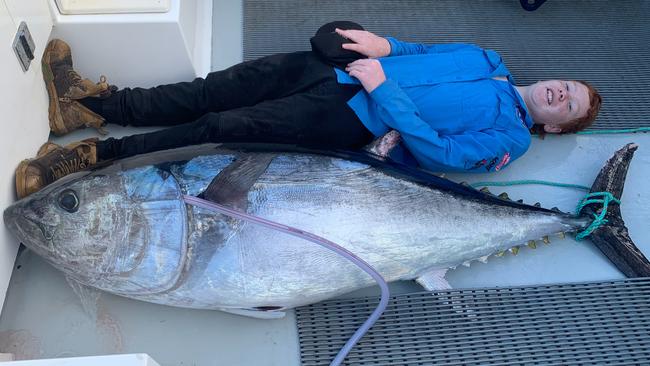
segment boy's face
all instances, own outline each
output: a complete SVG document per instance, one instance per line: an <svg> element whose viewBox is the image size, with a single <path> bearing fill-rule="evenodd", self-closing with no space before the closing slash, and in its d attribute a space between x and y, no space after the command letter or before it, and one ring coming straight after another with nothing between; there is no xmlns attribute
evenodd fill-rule
<svg viewBox="0 0 650 366"><path fill-rule="evenodd" d="M561 132L561 128L562 124L577 118L585 117L590 106L589 92L586 86L582 83L570 80L547 80L535 83L529 88L528 95L527 106L535 123L544 123L546 132L553 133Z"/></svg>

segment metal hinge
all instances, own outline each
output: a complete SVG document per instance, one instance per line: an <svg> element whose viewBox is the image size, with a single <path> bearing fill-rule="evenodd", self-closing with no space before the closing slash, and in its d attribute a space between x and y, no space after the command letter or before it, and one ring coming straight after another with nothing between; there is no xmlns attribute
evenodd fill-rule
<svg viewBox="0 0 650 366"><path fill-rule="evenodd" d="M13 42L13 49L17 56L22 67L23 71L27 71L29 68L31 62L34 58L35 45L28 28L26 23L23 20L20 24L17 32Z"/></svg>

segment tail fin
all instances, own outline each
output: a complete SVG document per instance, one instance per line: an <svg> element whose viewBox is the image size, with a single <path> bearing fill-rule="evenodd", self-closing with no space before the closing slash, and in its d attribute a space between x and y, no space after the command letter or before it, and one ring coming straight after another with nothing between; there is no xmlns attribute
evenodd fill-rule
<svg viewBox="0 0 650 366"><path fill-rule="evenodd" d="M650 276L650 262L632 241L621 215L619 205L610 205L606 214L607 224L596 229L588 238L616 265L616 267L628 277L641 277ZM610 192L615 198L620 199L623 191L626 176L630 162L638 145L631 143L618 150L604 165L592 186L591 192ZM598 209L594 203L585 207L585 209L593 211Z"/></svg>

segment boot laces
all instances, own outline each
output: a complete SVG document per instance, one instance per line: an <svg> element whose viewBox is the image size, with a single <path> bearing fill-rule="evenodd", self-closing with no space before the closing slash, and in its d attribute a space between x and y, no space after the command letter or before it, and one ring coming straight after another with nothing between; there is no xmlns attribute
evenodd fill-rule
<svg viewBox="0 0 650 366"><path fill-rule="evenodd" d="M79 171L86 168L88 165L88 161L79 157L75 157L70 159L64 160L57 163L52 167L50 167L50 170L56 181L57 180L68 175Z"/></svg>
<svg viewBox="0 0 650 366"><path fill-rule="evenodd" d="M72 85L76 85L81 83L83 79L81 77L74 69L70 69L68 70L67 71L67 77L71 79L72 81Z"/></svg>
<svg viewBox="0 0 650 366"><path fill-rule="evenodd" d="M73 68L66 70L67 79L68 77L71 81L71 86L81 86L84 80ZM113 91L111 87L118 89L114 86L108 84L106 76L100 75L99 81L95 84L100 85L107 85L104 89L100 91L100 95L105 95L107 92L109 97L112 90ZM69 102L72 100L68 97L59 98L63 102Z"/></svg>

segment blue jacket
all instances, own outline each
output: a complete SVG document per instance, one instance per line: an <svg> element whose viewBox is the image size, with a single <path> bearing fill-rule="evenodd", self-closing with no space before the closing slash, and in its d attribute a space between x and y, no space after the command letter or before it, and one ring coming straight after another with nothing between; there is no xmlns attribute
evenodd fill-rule
<svg viewBox="0 0 650 366"><path fill-rule="evenodd" d="M432 171L464 171L487 172L500 170L510 162L524 154L530 145L531 137L529 131L533 123L522 99L514 87L514 81L498 53L467 44L446 44L427 46L420 44L401 42L393 38L387 38L391 46L391 57L379 58L387 80L369 94L363 89L347 102L368 129L378 137L394 128L401 133L403 142L421 166ZM359 84L358 80L337 69L338 83ZM492 79L506 76L509 82Z"/></svg>

